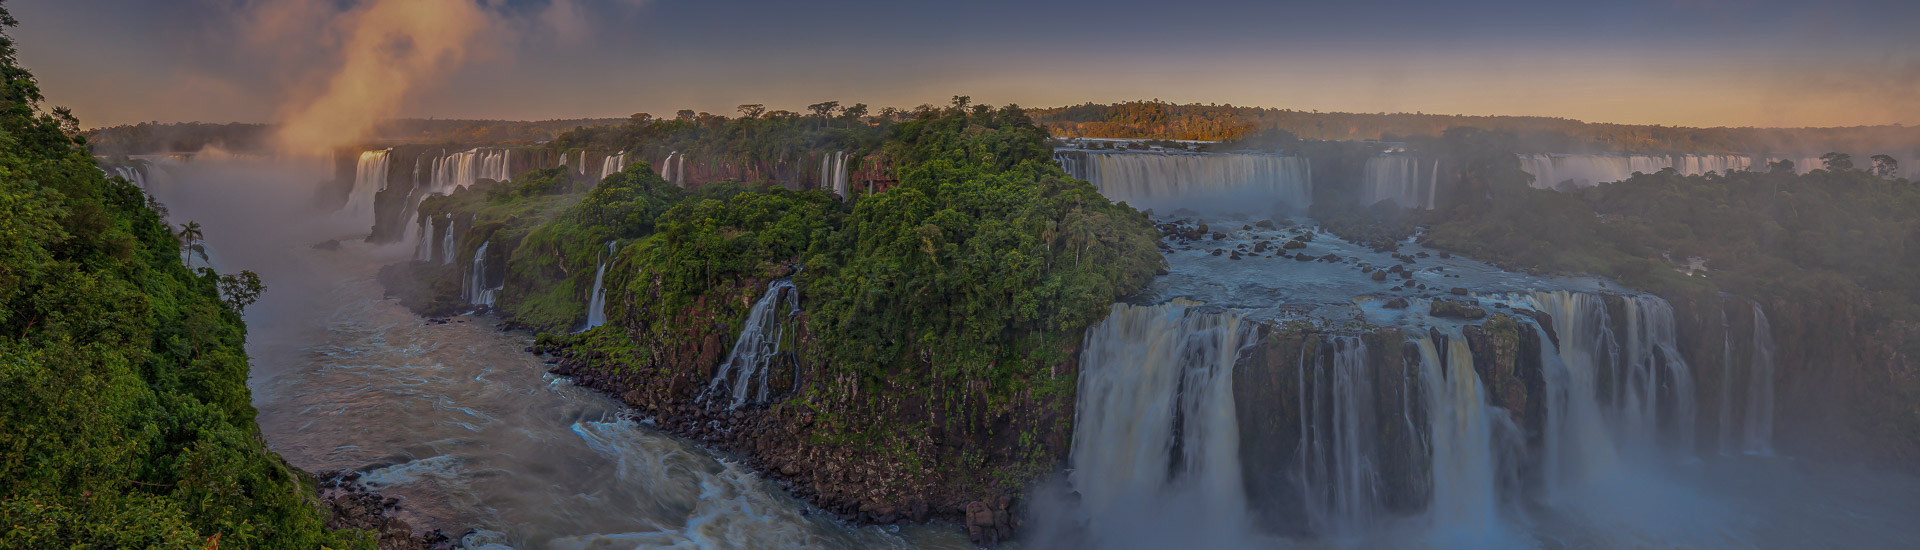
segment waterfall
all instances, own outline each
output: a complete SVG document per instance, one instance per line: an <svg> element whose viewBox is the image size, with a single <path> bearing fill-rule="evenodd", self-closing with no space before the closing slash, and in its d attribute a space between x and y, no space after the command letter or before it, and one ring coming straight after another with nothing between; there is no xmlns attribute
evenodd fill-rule
<svg viewBox="0 0 1920 550"><path fill-rule="evenodd" d="M1774 348L1770 333L1770 324L1764 312L1758 303L1753 303L1754 327L1744 430L1743 452L1752 455L1771 455L1774 408Z"/></svg>
<svg viewBox="0 0 1920 550"><path fill-rule="evenodd" d="M663 179L679 187L685 188L684 175L684 156L677 151L673 151L663 160L660 169L660 174ZM675 168L675 161L679 160L679 167L677 171Z"/></svg>
<svg viewBox="0 0 1920 550"><path fill-rule="evenodd" d="M1194 302L1178 301L1154 306L1114 305L1105 321L1089 330L1082 348L1069 481L1080 494L1091 519L1090 532L1097 542L1142 544L1134 537L1217 536L1244 531L1246 502L1239 459L1239 435L1232 391L1232 368L1244 340L1243 313L1203 311Z"/></svg>
<svg viewBox="0 0 1920 550"><path fill-rule="evenodd" d="M442 263L450 265L454 262L456 249L457 233L457 224L451 213L446 213L447 222L441 245L442 249L441 253Z"/></svg>
<svg viewBox="0 0 1920 550"><path fill-rule="evenodd" d="M831 154L823 155L820 171L820 189L830 189L844 200L848 195L847 153L843 150Z"/></svg>
<svg viewBox="0 0 1920 550"><path fill-rule="evenodd" d="M751 400L764 401L769 397L771 382L771 370L776 360L792 361L792 351L788 348L786 331L792 319L799 311L797 290L790 278L781 278L770 283L766 292L752 307L749 316L727 358L715 372L709 391L723 392L732 399L729 408L737 408ZM755 382L759 383L757 392L753 391Z"/></svg>
<svg viewBox="0 0 1920 550"><path fill-rule="evenodd" d="M1384 155L1369 158L1363 169L1361 200L1361 205L1371 205L1383 200L1391 200L1402 208L1432 209L1437 195L1438 159L1434 161L1432 169L1423 178L1419 159L1415 157L1392 155Z"/></svg>
<svg viewBox="0 0 1920 550"><path fill-rule="evenodd" d="M1085 167L1085 153L1076 151L1057 151L1052 155L1054 159L1070 177L1083 180L1087 179Z"/></svg>
<svg viewBox="0 0 1920 550"><path fill-rule="evenodd" d="M1431 333L1423 333L1413 339L1421 354L1420 374L1429 408L1433 495L1428 511L1435 523L1436 531L1446 538L1463 537L1459 542L1477 544L1486 542L1499 534L1498 495L1498 465L1502 462L1496 454L1496 422L1511 425L1504 412L1488 406L1480 380L1473 366L1473 357L1465 338L1458 328L1449 328L1445 336L1446 349L1443 356Z"/></svg>
<svg viewBox="0 0 1920 550"><path fill-rule="evenodd" d="M1543 480L1550 500L1566 486L1577 485L1614 470L1618 465L1614 442L1599 403L1601 372L1613 370L1613 363L1620 355L1605 301L1597 295L1560 291L1556 292L1536 292L1524 298L1533 308L1551 316L1553 332L1560 338L1557 347L1537 325L1547 390L1547 424L1544 430Z"/></svg>
<svg viewBox="0 0 1920 550"><path fill-rule="evenodd" d="M1570 154L1521 154L1519 158L1522 170L1534 176L1533 187L1545 189L1559 189L1566 185L1578 188L1625 180L1637 172L1651 174L1670 167L1684 175L1700 175L1710 171L1724 174L1733 171L1748 170L1754 166L1752 157L1739 155L1604 155Z"/></svg>
<svg viewBox="0 0 1920 550"><path fill-rule="evenodd" d="M1375 376L1370 372L1365 342L1357 337L1332 337L1332 360L1328 366L1316 361L1310 366L1302 363L1297 371L1300 429L1298 464L1308 523L1317 533L1356 534L1372 526L1379 509L1381 477L1376 461L1380 420L1375 413ZM1313 373L1311 383L1306 376L1309 371ZM1308 356L1303 348L1302 361Z"/></svg>
<svg viewBox="0 0 1920 550"><path fill-rule="evenodd" d="M486 254L490 241L485 241L476 251L471 266L471 271L465 285L466 289L464 293L471 305L480 306L492 306L494 302L494 294L498 287L488 286L486 271L487 267Z"/></svg>
<svg viewBox="0 0 1920 550"><path fill-rule="evenodd" d="M605 324L606 320L604 311L606 294L603 284L606 270L614 258L616 241L608 241L605 256L599 263L596 273L590 297L586 321L586 328L590 329Z"/></svg>
<svg viewBox="0 0 1920 550"><path fill-rule="evenodd" d="M429 233L429 226L428 219L421 216L418 220L416 233L417 245L414 260L418 262L427 262L431 261L432 249L432 240Z"/></svg>
<svg viewBox="0 0 1920 550"><path fill-rule="evenodd" d="M1615 405L1623 411L1620 429L1629 442L1638 442L1648 449L1656 448L1661 441L1662 424L1671 426L1672 447L1690 455L1694 447L1695 394L1690 369L1678 352L1672 306L1658 297L1643 295L1626 299L1625 304L1628 332L1625 362L1615 372L1613 383ZM1664 400L1670 410L1663 411L1661 405Z"/></svg>
<svg viewBox="0 0 1920 550"><path fill-rule="evenodd" d="M470 150L446 154L435 159L428 189L428 193L448 194L460 187L470 187L482 179L510 181L510 150L491 148L475 148Z"/></svg>
<svg viewBox="0 0 1920 550"><path fill-rule="evenodd" d="M577 169L580 174L584 175L587 173L586 154L586 150L581 150L578 155L579 159L577 163Z"/></svg>
<svg viewBox="0 0 1920 550"><path fill-rule="evenodd" d="M1304 209L1312 203L1310 161L1304 158L1257 154L1217 154L1142 152L1090 152L1085 152L1085 178L1111 200L1129 202L1135 206L1174 205L1213 201L1240 206L1256 200L1262 208L1280 200L1293 209Z"/></svg>
<svg viewBox="0 0 1920 550"><path fill-rule="evenodd" d="M1726 315L1724 302L1720 309L1720 316L1723 332L1723 363L1721 373L1721 385L1719 393L1719 404L1717 448L1720 455L1730 455L1734 447L1732 425L1733 421L1732 410L1733 364L1731 338L1732 330Z"/></svg>
<svg viewBox="0 0 1920 550"><path fill-rule="evenodd" d="M356 165L356 173L353 186L344 209L349 216L359 217L373 215L375 197L378 192L385 190L386 184L390 149L384 150L363 152Z"/></svg>
<svg viewBox="0 0 1920 550"><path fill-rule="evenodd" d="M624 170L625 166L625 153L623 152L616 155L610 155L603 160L599 180L603 180Z"/></svg>

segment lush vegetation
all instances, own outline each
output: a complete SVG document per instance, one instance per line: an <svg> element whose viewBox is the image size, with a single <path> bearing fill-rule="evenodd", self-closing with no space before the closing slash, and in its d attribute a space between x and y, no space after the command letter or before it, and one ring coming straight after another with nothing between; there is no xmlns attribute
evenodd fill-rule
<svg viewBox="0 0 1920 550"><path fill-rule="evenodd" d="M1920 127L1886 126L1846 128L1698 128L1594 123L1562 118L1534 117L1441 115L1418 113L1337 113L1227 105L1173 104L1155 100L1110 104L1088 104L1030 111L1035 119L1057 135L1093 137L1234 140L1272 129L1285 130L1306 139L1399 141L1415 136L1437 137L1450 128L1472 127L1515 135L1524 152L1582 152L1586 151L1763 153L1768 152L1810 152L1835 150L1886 153L1902 158L1920 157Z"/></svg>
<svg viewBox="0 0 1920 550"><path fill-rule="evenodd" d="M248 369L240 311L259 290L257 279L183 267L181 242L143 192L127 182L104 177L82 146L76 119L61 108L43 112L41 95L31 74L15 62L13 42L0 34L0 255L0 518L0 547L261 548L372 547L371 537L323 530L326 512L316 506L308 479L267 450L255 425L246 382ZM0 23L16 24L1 6Z"/></svg>

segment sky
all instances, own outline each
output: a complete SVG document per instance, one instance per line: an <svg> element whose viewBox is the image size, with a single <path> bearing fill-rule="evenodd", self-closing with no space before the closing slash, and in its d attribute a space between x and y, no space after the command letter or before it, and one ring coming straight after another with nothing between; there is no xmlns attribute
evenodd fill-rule
<svg viewBox="0 0 1920 550"><path fill-rule="evenodd" d="M1149 99L1331 111L1560 116L1595 122L1697 126L1842 126L1920 122L1920 2L1908 0L1680 0L1569 2L1487 0L1338 2L1062 1L430 0L8 0L22 62L37 75L50 104L72 107L86 128L149 121L257 122L308 120L328 132L326 122L359 116L519 119L614 117L689 109L731 115L740 103L796 111L819 101L909 107L969 94L976 103L1047 106ZM400 39L367 46L367 36Z"/></svg>

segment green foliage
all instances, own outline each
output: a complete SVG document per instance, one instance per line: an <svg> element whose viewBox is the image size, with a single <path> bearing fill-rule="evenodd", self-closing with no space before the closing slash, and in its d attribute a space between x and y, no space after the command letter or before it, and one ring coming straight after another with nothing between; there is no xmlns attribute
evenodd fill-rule
<svg viewBox="0 0 1920 550"><path fill-rule="evenodd" d="M258 291L257 279L237 278L239 291L222 300L221 279L207 269L195 274L182 265L183 242L167 226L143 192L123 181L104 177L80 145L75 120L63 110L39 111L41 97L31 75L15 62L12 41L0 34L0 262L0 394L0 545L15 547L202 547L213 537L232 548L368 547L370 540L321 528L325 517L293 470L268 451L258 435L246 382L245 331L236 308ZM0 23L13 23L0 7Z"/></svg>
<svg viewBox="0 0 1920 550"><path fill-rule="evenodd" d="M1051 160L1043 135L1018 108L956 108L901 125L887 143L888 157L907 161L900 187L858 203L842 228L814 246L799 281L817 330L840 336L827 343L835 363L872 379L919 372L904 368L913 352L927 352L941 373L990 380L995 393L1015 390L1005 382L1024 378L1062 360L1085 327L1102 318L1112 301L1142 287L1162 264L1149 220L1127 207L1110 203L1089 184L1067 177Z"/></svg>

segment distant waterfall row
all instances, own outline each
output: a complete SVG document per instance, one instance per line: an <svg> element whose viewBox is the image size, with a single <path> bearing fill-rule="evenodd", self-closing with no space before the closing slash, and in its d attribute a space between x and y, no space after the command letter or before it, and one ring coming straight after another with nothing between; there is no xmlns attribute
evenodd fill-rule
<svg viewBox="0 0 1920 550"><path fill-rule="evenodd" d="M1403 208L1433 209L1437 203L1440 167L1439 160L1425 161L1416 157L1396 155L1384 155L1369 158L1363 169L1360 197L1361 205L1371 205L1388 199Z"/></svg>
<svg viewBox="0 0 1920 550"><path fill-rule="evenodd" d="M1091 182L1110 200L1127 202L1137 207L1196 207L1217 206L1243 207L1253 203L1264 209L1278 202L1298 211L1312 204L1311 163L1306 158L1260 154L1218 154L1159 152L1058 151L1054 157L1070 175Z"/></svg>
<svg viewBox="0 0 1920 550"><path fill-rule="evenodd" d="M1683 175L1702 175L1709 172L1724 173L1746 169L1766 169L1765 163L1755 163L1751 157L1737 154L1635 154L1522 154L1520 168L1534 177L1534 188L1579 188L1623 181L1636 173L1654 173L1670 167ZM1795 167L1801 171L1807 171L1808 167L1795 162Z"/></svg>
<svg viewBox="0 0 1920 550"><path fill-rule="evenodd" d="M1691 456L1695 448L1695 375L1678 351L1673 310L1664 300L1648 295L1624 297L1559 291L1496 298L1550 315L1551 326L1536 326L1531 317L1518 315L1520 342L1501 340L1482 327L1446 323L1359 335L1276 335L1236 311L1181 301L1152 306L1114 305L1107 319L1088 331L1080 355L1080 377L1069 481L1097 545L1159 540L1167 529L1229 547L1245 541L1221 533L1350 537L1379 532L1397 518L1425 517L1436 529L1474 545L1493 544L1515 522L1526 498L1549 504L1566 489L1616 472L1625 456ZM1524 372L1493 371L1497 353Z"/></svg>
<svg viewBox="0 0 1920 550"><path fill-rule="evenodd" d="M416 193L420 198L432 194L448 194L460 187L470 187L480 180L509 181L511 177L511 151L507 149L485 148L476 148L465 151L449 153L439 157L420 157L415 163L416 185L424 183L424 193ZM423 173L421 164L431 158L431 164ZM424 181L420 180L421 175L427 176Z"/></svg>

